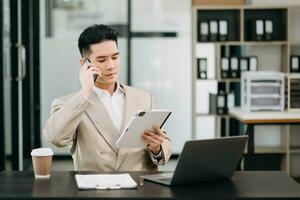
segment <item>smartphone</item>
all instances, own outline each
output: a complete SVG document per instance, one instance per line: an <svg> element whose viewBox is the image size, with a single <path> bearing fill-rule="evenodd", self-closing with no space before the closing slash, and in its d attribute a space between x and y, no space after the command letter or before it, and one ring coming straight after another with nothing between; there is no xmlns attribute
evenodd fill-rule
<svg viewBox="0 0 300 200"><path fill-rule="evenodd" d="M96 83L96 80L98 76L97 74L93 74L94 83L95 81ZM89 62L87 63L91 63L89 59L87 58L85 58L85 62L83 63Z"/></svg>

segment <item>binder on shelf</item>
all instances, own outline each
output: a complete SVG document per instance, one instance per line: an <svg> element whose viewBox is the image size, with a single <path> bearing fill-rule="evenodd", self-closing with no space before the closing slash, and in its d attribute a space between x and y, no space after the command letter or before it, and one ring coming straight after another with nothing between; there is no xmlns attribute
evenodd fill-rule
<svg viewBox="0 0 300 200"><path fill-rule="evenodd" d="M273 20L265 20L265 25L264 23L265 29L265 40L269 41L273 40Z"/></svg>
<svg viewBox="0 0 300 200"><path fill-rule="evenodd" d="M220 20L219 23L219 40L222 41L227 41L228 39L228 21L226 20Z"/></svg>
<svg viewBox="0 0 300 200"><path fill-rule="evenodd" d="M230 77L233 78L238 78L239 76L239 59L236 57L231 57L230 60Z"/></svg>
<svg viewBox="0 0 300 200"><path fill-rule="evenodd" d="M249 58L249 71L257 71L258 67L258 58L256 56L252 56L250 57Z"/></svg>
<svg viewBox="0 0 300 200"><path fill-rule="evenodd" d="M217 96L217 114L221 115L223 114L227 114L226 103L226 97L225 93L218 93Z"/></svg>
<svg viewBox="0 0 300 200"><path fill-rule="evenodd" d="M220 115L225 114L227 113L226 104L226 97L225 93L221 93L215 94L210 93L209 96L209 111L211 114L215 114Z"/></svg>
<svg viewBox="0 0 300 200"><path fill-rule="evenodd" d="M209 22L210 37L210 41L217 41L218 33L218 22L214 20L213 20Z"/></svg>
<svg viewBox="0 0 300 200"><path fill-rule="evenodd" d="M198 58L197 70L198 78L199 79L207 79L207 58Z"/></svg>
<svg viewBox="0 0 300 200"><path fill-rule="evenodd" d="M221 60L221 78L229 78L229 58L225 57L224 56Z"/></svg>
<svg viewBox="0 0 300 200"><path fill-rule="evenodd" d="M249 58L243 57L241 57L240 60L240 73L245 72L243 71L248 71L249 69Z"/></svg>
<svg viewBox="0 0 300 200"><path fill-rule="evenodd" d="M217 114L217 94L211 93L209 93L209 113L212 114Z"/></svg>
<svg viewBox="0 0 300 200"><path fill-rule="evenodd" d="M233 91L231 91L231 92L227 94L227 109L228 109L235 106L235 95Z"/></svg>
<svg viewBox="0 0 300 200"><path fill-rule="evenodd" d="M257 41L262 41L264 37L264 21L262 20L256 20L255 23L255 37Z"/></svg>
<svg viewBox="0 0 300 200"><path fill-rule="evenodd" d="M300 72L299 61L299 56L293 55L292 55L290 59L290 72L292 73L296 73Z"/></svg>
<svg viewBox="0 0 300 200"><path fill-rule="evenodd" d="M218 82L217 90L218 92L216 93L221 93L222 94L227 92L225 92L226 90L226 83L224 82Z"/></svg>
<svg viewBox="0 0 300 200"><path fill-rule="evenodd" d="M200 26L198 27L200 27L199 34L199 40L204 42L209 41L209 23L207 22L200 22Z"/></svg>

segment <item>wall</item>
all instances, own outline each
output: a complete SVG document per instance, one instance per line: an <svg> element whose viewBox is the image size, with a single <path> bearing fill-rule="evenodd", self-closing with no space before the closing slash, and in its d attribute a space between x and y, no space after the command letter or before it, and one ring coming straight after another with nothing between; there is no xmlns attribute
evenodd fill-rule
<svg viewBox="0 0 300 200"><path fill-rule="evenodd" d="M190 0L163 0L159 1L145 0L134 0L132 3L132 27L133 31L159 32L176 32L178 36L169 38L160 37L140 38L133 38L132 43L132 85L136 87L141 88L150 92L155 96L158 109L171 109L173 112L164 127L172 141L173 153L180 154L185 141L191 139L191 65L191 4Z"/></svg>

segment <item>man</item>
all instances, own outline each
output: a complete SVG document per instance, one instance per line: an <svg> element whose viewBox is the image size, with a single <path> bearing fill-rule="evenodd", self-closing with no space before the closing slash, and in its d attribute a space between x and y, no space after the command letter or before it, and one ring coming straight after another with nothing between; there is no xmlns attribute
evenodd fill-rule
<svg viewBox="0 0 300 200"><path fill-rule="evenodd" d="M146 149L117 149L116 142L124 126L127 125L131 117L139 110L146 110L154 108L154 99L151 95L147 93L122 84L118 81L120 64L118 46L118 33L110 27L105 25L94 25L85 29L81 34L78 40L78 46L82 57L80 61L81 66L79 76L82 87L80 91L55 99L52 105L51 114L44 128L44 133L49 141L59 147L69 146L74 163L74 170L113 171L123 171L156 170L158 165L162 165L167 162L171 154L171 143L165 132L161 130L158 126L154 125L154 131L146 130L141 134L141 138L148 144ZM93 76L97 75L95 82Z"/></svg>

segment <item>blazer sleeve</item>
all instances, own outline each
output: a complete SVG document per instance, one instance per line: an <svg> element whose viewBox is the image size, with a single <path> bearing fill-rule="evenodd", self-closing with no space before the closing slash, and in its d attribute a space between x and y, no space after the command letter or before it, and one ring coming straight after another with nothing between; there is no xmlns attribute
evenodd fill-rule
<svg viewBox="0 0 300 200"><path fill-rule="evenodd" d="M159 165L164 165L169 159L172 153L171 145L171 141L169 137L168 138L164 140L162 144L161 143L162 151L158 154L161 155L161 159L157 160L159 158L154 155L153 155L151 151L148 151L152 161L153 161L154 164ZM154 109L156 105L156 103L155 99L152 94L151 97L151 109ZM166 134L168 134L165 131L163 132Z"/></svg>
<svg viewBox="0 0 300 200"><path fill-rule="evenodd" d="M76 135L76 130L81 120L82 116L84 112L90 104L89 100L86 99L78 93L67 99L63 98L55 99L52 104L50 116L46 123L44 127L43 132L45 136L50 142L56 146L61 147L65 146L71 142L72 142Z"/></svg>

